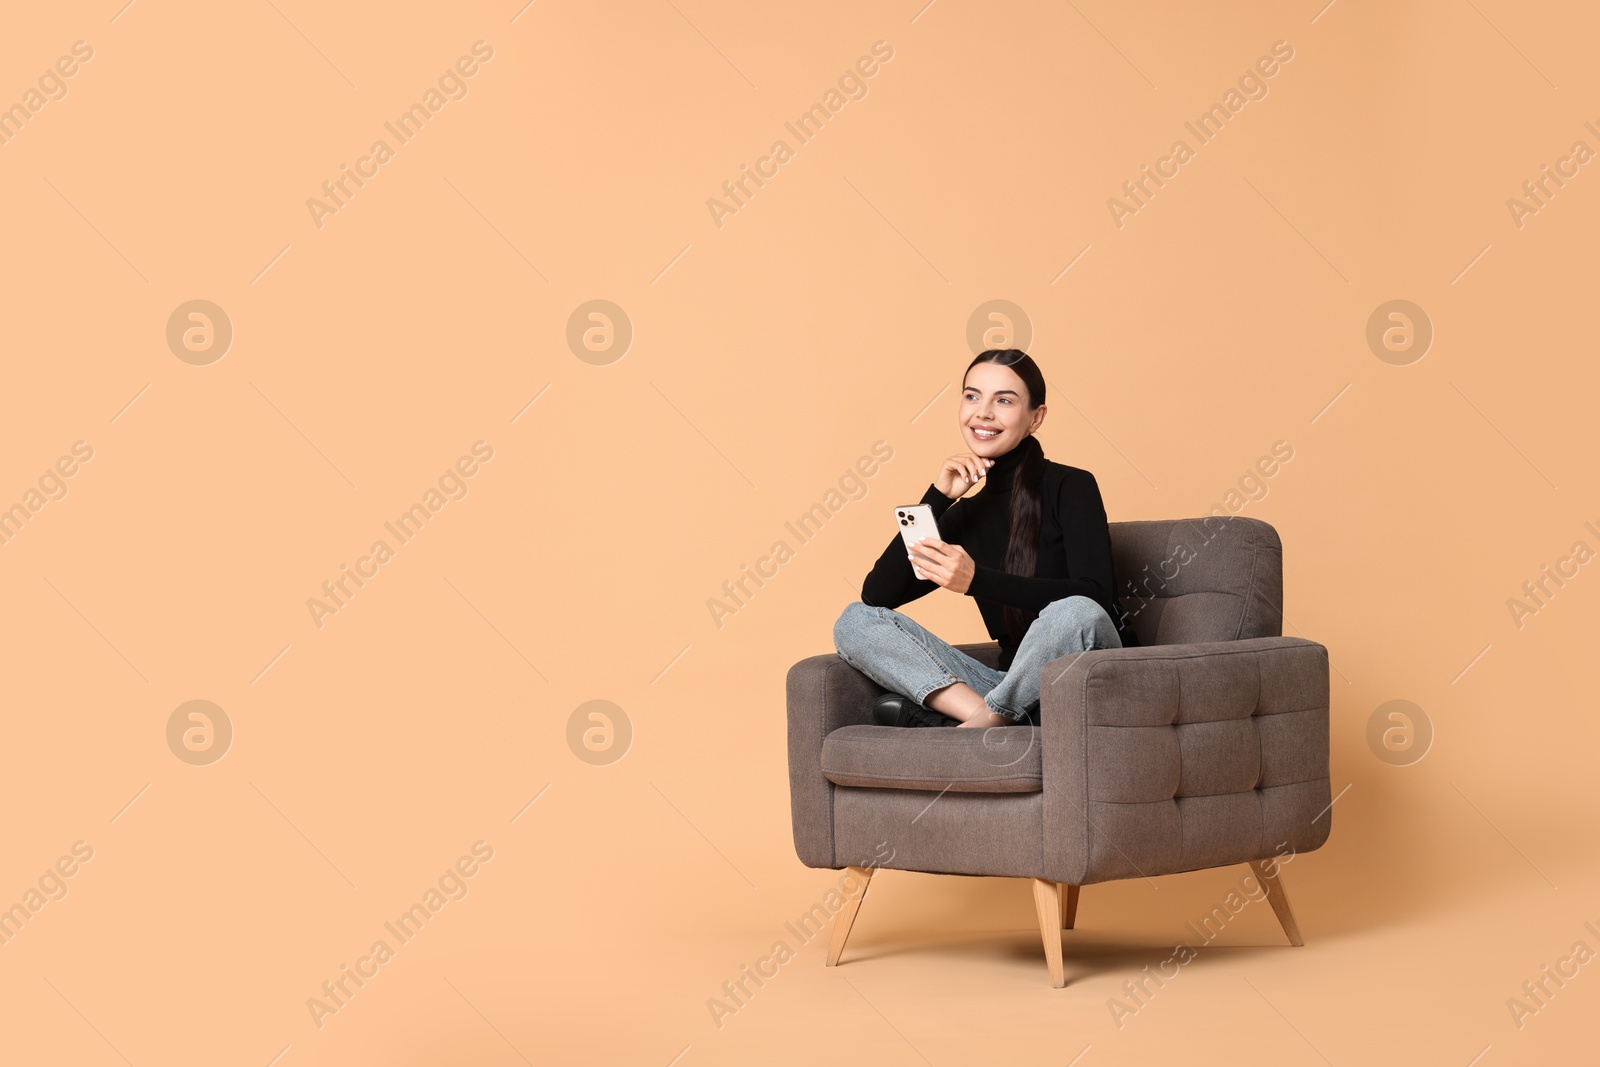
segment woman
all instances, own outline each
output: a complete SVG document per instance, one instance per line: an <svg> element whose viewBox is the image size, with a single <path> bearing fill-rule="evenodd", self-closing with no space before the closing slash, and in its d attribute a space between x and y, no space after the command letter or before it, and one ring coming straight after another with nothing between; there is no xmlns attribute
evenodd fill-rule
<svg viewBox="0 0 1600 1067"><path fill-rule="evenodd" d="M865 578L860 601L847 605L834 627L834 644L841 658L892 692L880 696L873 715L883 725L974 727L1037 723L1041 667L1062 655L1092 649L1131 647L1138 643L1118 608L1107 518L1094 476L1088 471L1047 460L1034 434L1045 419L1045 382L1035 361L1020 349L984 350L967 368L956 421L969 451L947 458L921 501L933 509L943 538L919 541L910 555L897 535ZM998 669L991 668L942 640L895 609L938 588L974 597L990 636L999 642ZM972 498L959 499L981 479L984 488ZM912 562L928 577L918 580Z"/></svg>

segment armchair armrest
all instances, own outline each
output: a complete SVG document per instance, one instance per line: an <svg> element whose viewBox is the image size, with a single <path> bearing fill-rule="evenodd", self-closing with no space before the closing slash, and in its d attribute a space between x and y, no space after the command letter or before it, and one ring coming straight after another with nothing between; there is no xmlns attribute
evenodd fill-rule
<svg viewBox="0 0 1600 1067"><path fill-rule="evenodd" d="M1329 662L1324 645L1298 637L1261 637L1240 640L1087 651L1060 657L1042 668L1040 709L1045 870L1049 879L1074 885L1208 868L1319 848L1331 829L1329 765Z"/></svg>
<svg viewBox="0 0 1600 1067"><path fill-rule="evenodd" d="M836 869L843 866L835 860L834 845L833 784L824 777L821 767L822 742L829 733L843 726L871 723L872 702L885 690L834 653L811 656L792 665L786 676L786 697L788 728L788 753L793 829L797 855L805 866Z"/></svg>
<svg viewBox="0 0 1600 1067"><path fill-rule="evenodd" d="M791 813L797 855L806 866L837 869L845 866L836 859L834 845L833 785L823 774L821 767L822 743L830 732L846 725L870 724L872 702L886 690L834 653L813 656L793 664L786 677L786 692ZM992 667L996 665L1000 649L996 641L954 645L959 649Z"/></svg>

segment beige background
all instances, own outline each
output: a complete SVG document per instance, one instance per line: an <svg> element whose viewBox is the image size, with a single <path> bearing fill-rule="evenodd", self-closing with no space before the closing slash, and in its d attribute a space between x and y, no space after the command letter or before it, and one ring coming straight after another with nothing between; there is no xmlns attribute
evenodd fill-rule
<svg viewBox="0 0 1600 1067"><path fill-rule="evenodd" d="M1591 162L1519 229L1506 202L1600 123L1593 16L1582 4L1170 3L736 5L698 0L421 6L113 1L10 10L0 42L0 103L19 102L78 40L94 53L0 148L5 227L0 503L27 515L0 550L7 675L0 904L51 888L0 950L7 1063L394 1064L872 1062L1145 1064L1168 1052L1198 1062L1524 1064L1591 1061L1600 967L1585 967L1519 1028L1506 1002L1582 941L1600 951L1594 807L1594 564L1518 628L1506 602L1600 526L1594 458L1593 264L1600 181ZM959 440L952 422L970 315L994 298L1024 309L1050 386L1046 454L1095 472L1113 521L1205 515L1281 439L1295 454L1241 511L1274 524L1285 542L1286 631L1325 643L1332 660L1333 837L1283 874L1308 944L1288 949L1269 912L1253 904L1119 1030L1107 1003L1235 885L1244 868L1088 887L1068 946L1068 988L1050 989L1025 882L885 872L874 885L841 968L785 929L840 877L799 865L790 842L782 681L792 662L831 649L830 626L890 536L889 506L916 499ZM1279 40L1294 58L1121 229L1106 205ZM320 228L306 204L481 39L494 56ZM319 629L307 605L480 440L494 456ZM480 840L494 856L321 1027L306 1006ZM1391 366L1366 346L1368 316L1394 298L1424 308L1436 337L1420 361ZM1367 746L1367 719L1390 699L1418 704L1436 733L1424 759L1397 767ZM596 298L622 307L636 334L622 359L596 366L567 347L568 316ZM223 308L235 336L221 360L193 366L167 346L168 317L198 298ZM188 700L214 701L234 729L222 759L196 766L168 747L168 720ZM588 700L614 702L633 731L623 759L591 765L568 746L568 719ZM880 40L894 55L807 145L784 130ZM881 439L894 454L808 545L784 531ZM782 137L795 156L719 229L706 202ZM719 1029L706 1003L783 939L798 953ZM707 603L782 538L795 555L720 628ZM973 604L941 592L907 609L952 641L984 638ZM79 440L94 450L53 501L27 495Z"/></svg>

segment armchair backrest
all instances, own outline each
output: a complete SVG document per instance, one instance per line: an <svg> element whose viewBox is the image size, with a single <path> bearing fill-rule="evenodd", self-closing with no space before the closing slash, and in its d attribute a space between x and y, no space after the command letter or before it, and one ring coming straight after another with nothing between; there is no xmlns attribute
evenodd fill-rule
<svg viewBox="0 0 1600 1067"><path fill-rule="evenodd" d="M1267 522L1241 516L1209 516L1191 519L1111 522L1109 528L1120 603L1142 646L1246 639L1282 635L1282 545L1276 530Z"/></svg>

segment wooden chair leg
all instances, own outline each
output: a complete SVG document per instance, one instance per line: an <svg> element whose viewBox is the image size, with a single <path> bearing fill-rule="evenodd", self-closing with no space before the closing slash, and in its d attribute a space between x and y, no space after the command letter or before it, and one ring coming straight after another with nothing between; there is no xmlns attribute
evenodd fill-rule
<svg viewBox="0 0 1600 1067"><path fill-rule="evenodd" d="M825 961L826 966L836 966L848 938L855 918L869 886L875 868L849 866L846 870L862 882L861 892L855 896L846 898L843 906L835 916L828 952Z"/></svg>
<svg viewBox="0 0 1600 1067"><path fill-rule="evenodd" d="M1062 905L1061 928L1066 931L1074 928L1080 886L1062 883L1059 885Z"/></svg>
<svg viewBox="0 0 1600 1067"><path fill-rule="evenodd" d="M1052 881L1035 878L1032 882L1037 915L1053 988L1062 988L1065 984L1061 927L1063 916L1063 904L1059 885Z"/></svg>
<svg viewBox="0 0 1600 1067"><path fill-rule="evenodd" d="M1288 901L1282 884L1275 870L1275 861L1257 860L1249 863L1267 893L1269 901L1291 945L1302 946L1304 942Z"/></svg>

